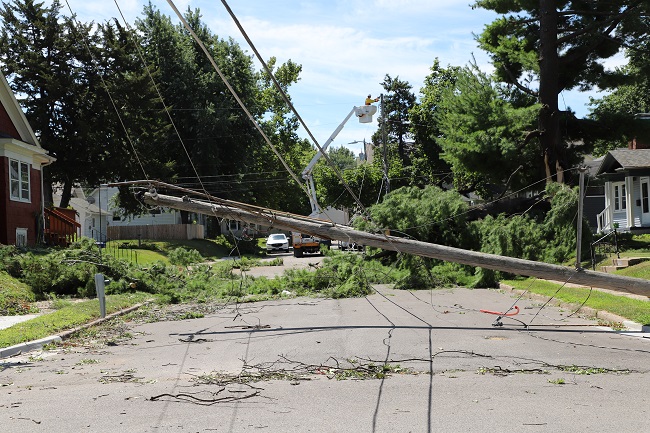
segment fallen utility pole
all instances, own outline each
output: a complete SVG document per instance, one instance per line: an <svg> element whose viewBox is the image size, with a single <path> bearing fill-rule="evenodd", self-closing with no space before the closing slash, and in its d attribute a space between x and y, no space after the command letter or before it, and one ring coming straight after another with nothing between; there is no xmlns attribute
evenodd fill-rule
<svg viewBox="0 0 650 433"><path fill-rule="evenodd" d="M582 285L602 288L650 297L650 280L622 276L580 269L575 269L557 265L473 251L380 234L376 234L355 230L349 227L272 210L249 210L253 207L221 199L218 204L164 195L153 192L146 192L143 199L147 204L174 208L191 212L209 215L269 226L285 230L300 232L334 240L340 240L383 249L510 273L517 275L530 276L553 281L565 281Z"/></svg>

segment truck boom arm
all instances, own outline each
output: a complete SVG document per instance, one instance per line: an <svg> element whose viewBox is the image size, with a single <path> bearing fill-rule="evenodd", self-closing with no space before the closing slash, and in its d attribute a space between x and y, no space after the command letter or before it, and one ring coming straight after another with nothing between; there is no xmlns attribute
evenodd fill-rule
<svg viewBox="0 0 650 433"><path fill-rule="evenodd" d="M316 164L324 154L319 150L303 171L302 174L303 179L305 179L310 201L312 213L318 212L319 209L313 177L313 170ZM359 112L359 108L355 106L330 136L321 148L323 152L326 151L329 146L337 136L351 117L354 114Z"/></svg>

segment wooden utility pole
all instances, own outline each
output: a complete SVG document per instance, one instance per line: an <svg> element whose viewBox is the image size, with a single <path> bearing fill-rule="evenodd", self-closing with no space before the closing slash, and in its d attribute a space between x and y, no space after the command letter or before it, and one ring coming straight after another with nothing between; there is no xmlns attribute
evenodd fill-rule
<svg viewBox="0 0 650 433"><path fill-rule="evenodd" d="M577 228L577 242L576 246L577 250L576 255L576 269L582 268L581 261L582 234L584 201L584 183L585 173L587 169L585 166L579 166L579 190L578 205Z"/></svg>
<svg viewBox="0 0 650 433"><path fill-rule="evenodd" d="M300 232L334 240L340 240L378 248L426 257L520 275L536 277L541 279L567 281L573 283L625 292L650 297L650 281L646 280L580 269L575 269L557 265L489 254L379 234L358 231L346 226L336 225L332 223L272 210L261 210L239 203L220 199L218 204L180 198L149 192L144 194L144 200L147 204L168 207L274 227L280 229Z"/></svg>

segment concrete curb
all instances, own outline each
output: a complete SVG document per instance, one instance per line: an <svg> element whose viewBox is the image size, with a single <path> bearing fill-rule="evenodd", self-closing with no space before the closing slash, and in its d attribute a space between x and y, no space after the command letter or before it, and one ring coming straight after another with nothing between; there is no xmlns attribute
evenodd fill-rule
<svg viewBox="0 0 650 433"><path fill-rule="evenodd" d="M35 350L37 350L48 344L60 342L70 337L74 334L80 331L102 323L103 322L128 313L134 311L147 304L149 302L144 302L116 312L78 327L64 331L58 334L29 342L22 343L12 346L6 348L0 349L0 359L11 357Z"/></svg>
<svg viewBox="0 0 650 433"><path fill-rule="evenodd" d="M622 323L628 331L645 333L650 332L650 326L644 326L638 323L604 310L597 310L589 307L566 303L559 300L554 300L550 305L556 306L570 310L579 308L578 313L598 319L610 322ZM499 283L499 289L519 295L523 293L524 291L502 283ZM543 301L547 301L549 297L529 292L526 296L528 298Z"/></svg>
<svg viewBox="0 0 650 433"><path fill-rule="evenodd" d="M29 342L22 343L2 349L0 349L0 359L15 356L24 353L39 349L48 344L62 341L62 339L59 335L51 336Z"/></svg>

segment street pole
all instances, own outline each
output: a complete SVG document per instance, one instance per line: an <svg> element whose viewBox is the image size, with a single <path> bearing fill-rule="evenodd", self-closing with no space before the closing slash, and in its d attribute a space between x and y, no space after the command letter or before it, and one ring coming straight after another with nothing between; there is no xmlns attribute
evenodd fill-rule
<svg viewBox="0 0 650 433"><path fill-rule="evenodd" d="M584 181L585 173L587 169L585 166L579 166L579 196L578 205L577 228L577 240L576 269L582 269L581 264L581 252L582 232L583 208L584 186Z"/></svg>

